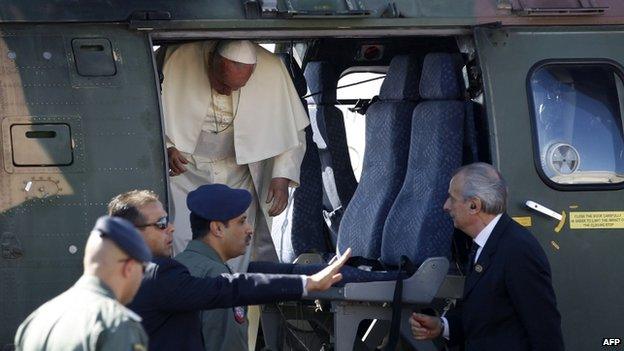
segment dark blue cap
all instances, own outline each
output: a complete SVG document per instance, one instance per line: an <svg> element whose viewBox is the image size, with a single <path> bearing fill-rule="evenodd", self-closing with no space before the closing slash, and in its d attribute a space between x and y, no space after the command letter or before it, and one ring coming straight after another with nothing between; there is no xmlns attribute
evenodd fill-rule
<svg viewBox="0 0 624 351"><path fill-rule="evenodd" d="M147 262L151 261L152 257L150 250L144 241L141 235L131 222L119 217L103 216L97 220L93 230L99 232L100 236L112 240L118 247L135 260L142 262Z"/></svg>
<svg viewBox="0 0 624 351"><path fill-rule="evenodd" d="M237 217L244 213L251 203L252 197L249 191L242 189L234 189L222 184L210 184L200 186L195 190L190 192L187 197L187 206L190 211L202 218L212 221L212 220L224 222Z"/></svg>

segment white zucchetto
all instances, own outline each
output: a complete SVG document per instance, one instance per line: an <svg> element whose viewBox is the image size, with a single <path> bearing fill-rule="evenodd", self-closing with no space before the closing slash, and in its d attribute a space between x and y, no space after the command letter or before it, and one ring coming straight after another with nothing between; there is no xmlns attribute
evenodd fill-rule
<svg viewBox="0 0 624 351"><path fill-rule="evenodd" d="M256 55L256 48L254 44L250 41L246 40L227 40L219 42L216 49L218 54L222 57L228 59L232 61L241 63L246 64L256 64L257 60Z"/></svg>

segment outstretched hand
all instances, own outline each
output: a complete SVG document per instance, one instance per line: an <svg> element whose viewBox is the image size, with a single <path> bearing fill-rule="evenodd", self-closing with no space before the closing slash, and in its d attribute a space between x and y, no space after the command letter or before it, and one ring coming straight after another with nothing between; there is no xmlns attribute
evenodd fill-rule
<svg viewBox="0 0 624 351"><path fill-rule="evenodd" d="M306 287L307 292L324 291L330 288L334 284L338 282L342 279L342 274L338 272L346 262L351 256L351 250L349 247L336 261L317 273L313 275L308 277Z"/></svg>
<svg viewBox="0 0 624 351"><path fill-rule="evenodd" d="M420 340L428 340L437 338L441 334L442 330L442 322L440 318L426 315L418 313L413 313L409 320L410 325L412 333L415 339Z"/></svg>

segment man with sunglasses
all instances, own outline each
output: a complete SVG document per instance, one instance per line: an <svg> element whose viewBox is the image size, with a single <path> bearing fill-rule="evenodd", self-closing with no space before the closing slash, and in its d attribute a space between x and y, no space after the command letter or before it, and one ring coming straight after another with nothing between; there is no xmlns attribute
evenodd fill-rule
<svg viewBox="0 0 624 351"><path fill-rule="evenodd" d="M126 218L139 229L154 257L146 272L136 297L129 307L140 315L143 319L142 323L150 338L150 350L204 350L199 313L202 310L259 304L288 300L297 300L309 292L326 290L343 277L338 272L350 255L350 249L333 264L311 276L299 275L227 274L212 278L201 278L193 277L185 266L171 258L171 244L174 227L171 223L167 223L167 214L155 193L145 190L135 190L116 196L108 205L109 215Z"/></svg>
<svg viewBox="0 0 624 351"><path fill-rule="evenodd" d="M152 257L148 247L132 224L121 218L101 217L96 223L86 243L84 258L84 274L70 289L41 306L26 319L18 329L15 339L16 350L22 351L91 350L147 350L148 337L141 325L141 318L123 305L127 304L132 300L139 288L145 267L150 261Z"/></svg>

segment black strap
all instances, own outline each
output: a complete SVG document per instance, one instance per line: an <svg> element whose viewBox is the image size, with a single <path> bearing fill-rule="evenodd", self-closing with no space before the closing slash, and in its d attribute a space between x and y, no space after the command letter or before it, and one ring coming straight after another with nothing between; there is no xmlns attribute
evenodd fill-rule
<svg viewBox="0 0 624 351"><path fill-rule="evenodd" d="M368 258L361 256L351 256L345 264L349 266L354 267L366 266L371 267L371 271L383 271L388 269L383 263L378 260ZM400 270L399 273L400 276Z"/></svg>
<svg viewBox="0 0 624 351"><path fill-rule="evenodd" d="M390 332L387 345L386 346L385 351L395 351L400 335L400 327L402 307L402 301L403 279L407 276L411 276L415 271L413 264L406 256L402 255L400 259L397 275L397 280L396 282L392 305L392 315L390 328ZM403 271L407 271L407 275L402 274Z"/></svg>
<svg viewBox="0 0 624 351"><path fill-rule="evenodd" d="M344 212L344 208L341 206L331 211L323 210L322 212L327 227L329 232L330 247L335 248L337 245L337 238L339 230L339 226L343 216Z"/></svg>
<svg viewBox="0 0 624 351"><path fill-rule="evenodd" d="M463 148L464 152L463 159L464 157L463 163L468 164L473 163L479 161L477 145L477 138L476 127L473 102L471 100L465 102L464 136Z"/></svg>
<svg viewBox="0 0 624 351"><path fill-rule="evenodd" d="M314 139L316 142L320 160L323 172L322 177L324 188L324 207L329 210L334 211L342 207L342 204L338 194L334 173L333 175L333 162L329 148L329 140L326 125L324 118L311 118L311 122L315 125L319 135L314 135ZM323 108L323 104L319 104L316 109Z"/></svg>
<svg viewBox="0 0 624 351"><path fill-rule="evenodd" d="M339 226L344 211L339 196L334 173L333 172L333 163L329 147L329 142L324 117L318 118L314 115L310 115L310 119L315 131L313 139L316 143L320 161L322 167L323 199L323 214L327 227L329 230L331 238L330 238L334 248L336 247ZM317 108L322 108L322 105L317 105Z"/></svg>
<svg viewBox="0 0 624 351"><path fill-rule="evenodd" d="M161 46L154 53L159 80L160 84L164 81L163 68L167 50L167 46Z"/></svg>
<svg viewBox="0 0 624 351"><path fill-rule="evenodd" d="M366 113L369 107L374 103L380 100L378 94L370 99L358 99L354 106L352 108L348 108L349 111L357 113L361 115L366 115Z"/></svg>

